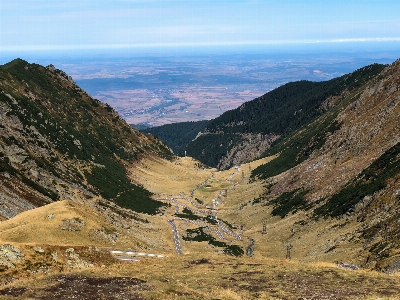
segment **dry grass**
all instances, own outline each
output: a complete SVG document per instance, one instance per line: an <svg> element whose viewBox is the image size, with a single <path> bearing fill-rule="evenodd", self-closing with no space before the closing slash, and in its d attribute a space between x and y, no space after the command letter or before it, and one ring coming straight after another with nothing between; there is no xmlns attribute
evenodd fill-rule
<svg viewBox="0 0 400 300"><path fill-rule="evenodd" d="M130 248L134 249L146 247L147 243L146 239L141 239L139 234L132 233L113 225L98 211L92 208L89 203L85 204L65 200L57 202L38 208L24 212L9 220L0 223L0 243L29 244L40 244L66 246L70 245L77 246L92 246L112 248ZM75 226L76 231L72 231L64 230L59 227L66 223L65 220L77 220L79 224L85 224L82 226ZM137 228L137 231L142 231L152 225L142 224L142 229Z"/></svg>
<svg viewBox="0 0 400 300"><path fill-rule="evenodd" d="M349 240L355 234L350 234L358 228L359 224L353 218L320 220L314 221L305 211L283 218L271 216L272 208L261 203L253 204L253 200L259 197L266 189L262 182L256 181L249 183L250 170L274 158L270 157L242 165L240 171L233 168L223 171L199 168L197 161L190 158L179 158L173 163L160 159L142 161L141 165L131 169L131 176L153 192L157 193L157 197L190 197L190 193L194 189L193 202L195 198L204 201L204 205L212 205L212 199L217 199L219 192L222 192L221 204L218 208L218 218L235 225L239 228L243 225L244 231L235 230L243 235L243 240L235 243L245 249L249 243L247 236L256 240L254 256L259 257L272 257L284 259L287 253L287 245L292 245L291 255L292 259L309 262L333 262L337 261L359 265L364 263L367 255L356 239ZM205 243L181 242L184 253L205 252L213 252L212 248ZM166 225L167 218L175 213L175 205L164 213L165 219L157 218L151 220L160 228ZM179 226L180 233L194 226L180 221ZM203 183L207 178L207 185L196 188L199 183ZM267 228L266 233L262 235L263 221ZM191 204L182 200L185 205L192 207ZM172 240L167 239L173 249ZM225 198L225 189L228 193ZM230 182L226 181L230 176ZM213 178L211 172L215 173Z"/></svg>
<svg viewBox="0 0 400 300"><path fill-rule="evenodd" d="M144 258L134 263L117 262L108 255L93 258L86 246L95 244L88 233L90 229L111 225L98 211L91 210L88 205L64 201L24 213L9 221L0 223L1 242L13 242L28 253L27 260L40 263L41 256L31 252L32 245L38 243L49 251L63 251L67 245L87 245L77 249L90 262L94 262L94 266L79 272L65 268L61 271L77 278L105 277L110 279L121 276L143 280L148 288L139 291L129 290L114 283L121 291L147 299L347 299L397 299L400 292L400 278L367 271L354 271L335 267L334 261L358 264L365 259L359 246L349 239L349 233L357 228L358 224L351 219L313 221L304 211L282 219L270 216L271 207L251 203L265 190L261 182L249 182L249 171L262 161L243 165L240 171L233 169L222 172L203 168L192 158L179 158L173 162L157 159L146 159L130 170L132 179L142 184L160 197L190 197L191 190L195 190L193 198L201 199L207 206L222 191L221 204L218 208L218 217L232 224L244 226L242 241L229 240L245 249L249 243L247 236L255 239L255 251L252 257L233 257L221 254L221 249L211 246L205 242L181 242L184 255L176 255L171 229L167 222L175 214L175 205L171 206L162 215L145 216L150 222L123 234L130 238L112 248L134 248L138 242L147 248L148 253L163 249L168 258ZM23 265L18 265L16 270L8 270L7 274L19 279L7 286L16 293L24 292L11 299L34 299L35 295L40 295L44 300L47 292L56 289L54 281L51 277L58 273L58 269L50 268L47 274L30 275L26 270L22 271ZM78 218L85 220L86 228L78 232L64 232L58 228L63 219ZM177 225L181 236L186 229L197 227L181 220ZM291 252L292 260L285 260L287 244L293 245ZM262 221L267 223L267 234L262 234ZM182 199L178 200L196 211L194 206ZM80 286L79 289L96 289L96 287ZM207 178L207 186L202 185L198 189L198 183L204 183ZM158 246L150 242L157 238L159 242ZM17 290L21 287L29 287L31 290ZM55 214L51 220L47 218L47 214ZM111 247L99 241L99 246ZM116 295L113 299L127 299ZM225 188L229 192L225 198ZM0 299L8 299L6 295ZM86 282L96 282L91 279Z"/></svg>
<svg viewBox="0 0 400 300"><path fill-rule="evenodd" d="M133 180L140 183L147 189L161 197L184 195L189 196L191 191L199 184L211 176L212 169L205 169L201 167L199 162L191 158L178 158L172 162L156 157L149 158L145 158L130 168L129 172L132 179Z"/></svg>
<svg viewBox="0 0 400 300"><path fill-rule="evenodd" d="M190 158L179 158L172 162L157 158L143 160L129 170L131 178L156 194L157 198L170 197L187 197L196 202L195 198L200 199L206 205L212 205L212 199L217 199L218 193L222 191L221 204L218 208L218 218L240 227L241 224L245 230L234 229L243 235L242 241L237 241L226 235L228 241L238 245L245 249L249 244L247 237L255 239L255 257L272 257L284 259L286 255L286 245L292 244L291 259L310 262L328 262L341 261L358 265L365 263L366 256L356 240L350 241L351 233L357 229L358 223L351 219L313 221L304 211L281 219L270 215L271 207L252 203L254 199L260 196L265 190L261 182L256 181L249 184L250 170L272 158L268 158L243 165L239 171L233 168L222 172L201 167L198 162ZM166 254L176 252L171 229L167 221L174 216L175 204L167 209L163 215L151 216L142 216L151 222L133 224L128 231L112 225L102 213L91 208L88 203L81 204L69 201L62 201L23 213L8 221L0 223L0 242L59 245L64 246L71 245L94 246L118 249L129 249ZM221 251L205 243L180 241L185 254L196 253L212 253ZM85 226L78 231L66 231L59 228L63 220L77 218L85 221ZM93 238L93 230L105 229L109 231L117 231L119 235L114 244L110 240ZM188 229L197 227L181 220L177 225L181 235ZM268 227L266 233L262 235L262 225L264 221ZM178 200L182 203L196 210L188 201ZM191 190L194 190L194 197L190 198ZM225 188L229 192L225 198ZM49 219L50 213L55 216ZM227 177L232 177L228 183ZM204 185L206 179L208 186Z"/></svg>
<svg viewBox="0 0 400 300"><path fill-rule="evenodd" d="M400 278L396 276L389 276L372 272L344 270L331 265L319 264L308 264L283 260L278 260L263 258L234 258L212 254L205 256L195 254L181 256L173 255L168 258L157 260L149 258L135 263L118 263L112 264L105 268L97 267L84 271L69 273L85 277L103 278L126 277L143 280L148 288L137 293L146 299L285 299L289 300L306 299L396 299L400 292ZM19 297L11 299L30 299L29 296L35 294L45 295L44 288L57 284L49 278L55 274L40 275L34 279L25 279L9 286L16 290L20 287L30 287L29 291ZM117 298L102 298L104 299L127 299ZM6 297L0 297L0 299L9 299Z"/></svg>

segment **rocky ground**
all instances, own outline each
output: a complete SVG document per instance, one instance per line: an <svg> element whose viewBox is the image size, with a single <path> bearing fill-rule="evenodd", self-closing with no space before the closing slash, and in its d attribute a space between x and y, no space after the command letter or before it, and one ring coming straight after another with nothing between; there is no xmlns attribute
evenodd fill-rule
<svg viewBox="0 0 400 300"><path fill-rule="evenodd" d="M63 274L50 277L47 281L51 284L50 286L36 289L27 288L7 288L0 290L0 296L22 297L29 297L29 299L39 299L43 300L62 299L78 299L82 300L103 299L118 300L116 299L133 300L146 299L136 292L151 289L147 286L145 281L136 278L126 277L115 277L105 278L91 277L74 274Z"/></svg>
<svg viewBox="0 0 400 300"><path fill-rule="evenodd" d="M336 300L340 299L395 300L400 292L400 277L349 269L327 264L303 264L286 260L243 258L235 258L213 254L206 257L195 255L173 256L161 259L145 258L133 263L116 262L105 267L94 267L44 274L37 274L29 279L21 279L0 288L0 299L138 299L277 299L288 300L311 299ZM76 249L77 253L83 249ZM102 263L106 260L95 263Z"/></svg>

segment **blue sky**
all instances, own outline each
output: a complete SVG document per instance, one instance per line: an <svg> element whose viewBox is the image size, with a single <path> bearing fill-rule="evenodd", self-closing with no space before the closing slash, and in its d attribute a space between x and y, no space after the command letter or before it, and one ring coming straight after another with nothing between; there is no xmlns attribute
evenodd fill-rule
<svg viewBox="0 0 400 300"><path fill-rule="evenodd" d="M228 45L256 45L310 43L377 42L400 42L400 1L396 0L278 0L212 0L74 0L0 0L0 50L5 51L37 50L100 49L108 49L169 46Z"/></svg>

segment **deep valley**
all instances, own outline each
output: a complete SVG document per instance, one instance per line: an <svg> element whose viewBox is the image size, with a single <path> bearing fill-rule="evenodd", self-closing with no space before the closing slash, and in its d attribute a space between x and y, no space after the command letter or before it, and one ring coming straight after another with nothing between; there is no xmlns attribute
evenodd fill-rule
<svg viewBox="0 0 400 300"><path fill-rule="evenodd" d="M161 126L156 133L164 142L149 133L141 133L126 123L111 106L93 98L78 86L69 75L51 65L45 67L18 59L0 67L0 299L191 299L397 299L400 292L400 121L400 60L388 65L373 64L337 78L321 82L299 81L286 84L198 126L182 140L177 140L177 132L190 132L188 123Z"/></svg>

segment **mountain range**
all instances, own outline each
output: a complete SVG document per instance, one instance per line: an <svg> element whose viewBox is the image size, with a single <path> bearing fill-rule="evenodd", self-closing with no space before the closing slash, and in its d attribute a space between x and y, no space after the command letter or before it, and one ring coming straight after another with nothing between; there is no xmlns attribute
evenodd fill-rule
<svg viewBox="0 0 400 300"><path fill-rule="evenodd" d="M264 259L293 259L302 263L320 261L391 273L398 272L400 264L400 204L400 60L388 65L374 64L325 82L298 81L286 84L210 121L167 125L146 130L161 138L132 129L110 106L95 99L78 87L67 74L51 65L45 67L17 59L0 67L0 230L1 234L0 271L14 278L20 278L43 272L53 274L63 268L75 257L73 266L107 265L112 259L108 252L102 256L93 250L80 251L81 261L64 249L94 246L108 250L115 248L133 251L159 252L171 256L191 256L190 268L195 265L209 266L208 254L214 260L223 255L239 256L237 263L249 263L248 258L264 266L268 265ZM12 261L5 254L18 248L39 265L29 264L23 259ZM221 277L222 281L240 297L256 298L256 294L249 290L249 295L229 284L229 277ZM34 251L31 244L49 254L46 263ZM63 253L65 259L54 260L54 253ZM193 288L183 284L195 299ZM4 277L1 282L7 284L11 281ZM20 295L30 295L28 290Z"/></svg>
<svg viewBox="0 0 400 300"><path fill-rule="evenodd" d="M1 217L9 218L28 208L44 205L59 199L83 199L99 195L107 199L141 212L154 212L161 204L151 200L149 192L127 179L123 164L131 163L144 155L171 156L170 150L159 141L151 137L140 134L125 123L111 107L92 98L77 86L67 74L51 65L45 68L35 64L29 64L19 58L0 67L1 128L0 164L2 175L1 195L2 205L0 212ZM126 201L131 197L137 199L135 204Z"/></svg>

